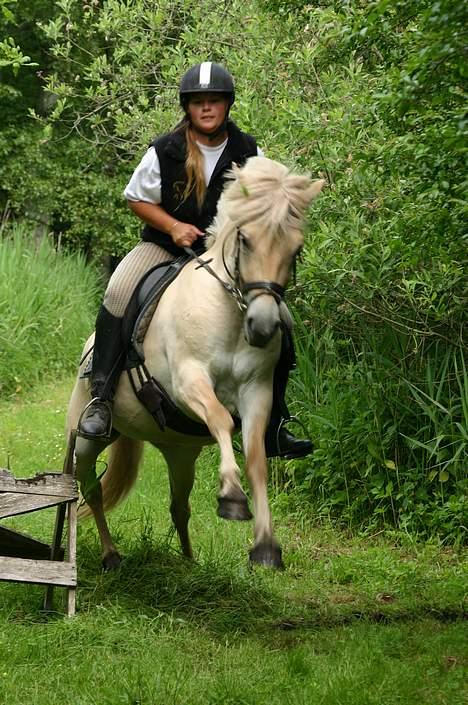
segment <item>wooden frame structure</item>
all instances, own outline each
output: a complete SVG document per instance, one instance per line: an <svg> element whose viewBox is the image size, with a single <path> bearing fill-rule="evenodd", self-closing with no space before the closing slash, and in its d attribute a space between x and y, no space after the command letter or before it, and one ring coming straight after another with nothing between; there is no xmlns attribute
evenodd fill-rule
<svg viewBox="0 0 468 705"><path fill-rule="evenodd" d="M67 589L67 616L74 616L77 579L76 556L76 537L78 492L73 470L74 437L70 442L62 473L54 472L46 472L27 479L16 479L8 470L0 469L0 519L28 513L55 506L57 507L55 526L51 545L43 543L24 534L0 525L0 581L12 581L39 584L43 584L47 586L43 609L52 610L53 588L59 586ZM66 517L68 522L68 532L66 558L62 543L63 531Z"/></svg>

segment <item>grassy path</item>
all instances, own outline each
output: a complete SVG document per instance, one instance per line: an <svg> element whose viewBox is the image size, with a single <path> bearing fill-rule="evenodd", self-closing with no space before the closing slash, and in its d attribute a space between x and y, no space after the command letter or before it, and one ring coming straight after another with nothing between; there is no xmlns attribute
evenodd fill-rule
<svg viewBox="0 0 468 705"><path fill-rule="evenodd" d="M279 504L273 500L274 518L287 566L283 573L247 569L247 552L251 539L251 525L224 522L216 517L216 451L207 451L200 464L192 500L192 538L198 561L191 565L181 557L170 531L166 474L155 450L147 449L144 467L131 498L111 516L111 528L126 559L118 574L101 574L96 533L91 522L80 525L78 542L79 582L77 617L71 620L41 615L41 587L0 583L0 703L15 705L265 705L360 705L431 704L461 705L466 702L467 633L463 615L464 564L461 555L447 548L416 544L409 538L396 544L381 535L370 540L341 534L330 528L303 526L281 513ZM62 433L65 406L72 382L43 388L26 402L0 403L0 467L9 463L18 476L61 467L63 448ZM8 522L44 539L51 533L52 515L45 512Z"/></svg>

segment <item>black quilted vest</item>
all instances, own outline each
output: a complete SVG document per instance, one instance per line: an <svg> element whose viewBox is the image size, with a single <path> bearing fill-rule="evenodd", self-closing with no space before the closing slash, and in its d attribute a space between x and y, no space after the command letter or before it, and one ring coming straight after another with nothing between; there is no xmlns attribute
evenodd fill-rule
<svg viewBox="0 0 468 705"><path fill-rule="evenodd" d="M184 131L176 131L157 138L152 144L158 155L161 173L161 207L177 220L193 224L204 232L216 214L217 204L225 183L227 171L232 167L232 162L242 166L248 158L257 155L257 146L254 138L240 130L233 121L228 121L228 140L225 148L217 163L208 185L204 202L200 211L197 204L194 191L184 200L184 193L187 181L185 169L186 144ZM173 255L178 256L184 253L182 249L176 246L169 235L146 224L142 233L142 240L156 243ZM199 253L204 251L203 238L199 238L193 245L193 249Z"/></svg>

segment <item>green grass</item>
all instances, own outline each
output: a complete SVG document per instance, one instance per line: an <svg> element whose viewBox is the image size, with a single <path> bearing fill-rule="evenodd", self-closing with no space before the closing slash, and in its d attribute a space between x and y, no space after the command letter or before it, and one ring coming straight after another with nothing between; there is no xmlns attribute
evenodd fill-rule
<svg viewBox="0 0 468 705"><path fill-rule="evenodd" d="M0 397L27 394L31 386L48 374L62 374L75 368L85 340L93 330L97 306L98 279L96 271L88 265L82 255L68 253L63 250L57 250L47 237L37 243L26 225L16 224L6 231L0 233Z"/></svg>
<svg viewBox="0 0 468 705"><path fill-rule="evenodd" d="M272 497L274 520L287 564L284 573L248 569L247 561L252 525L224 522L216 517L216 451L208 450L201 460L192 499L192 537L197 559L192 565L181 556L169 523L167 478L157 453L149 448L137 486L128 501L110 516L111 529L125 558L120 572L102 575L96 531L89 521L79 527L78 547L79 581L77 616L70 620L62 617L63 591L56 590L57 613L48 617L41 612L42 587L0 583L0 701L14 705L254 705L323 703L329 705L461 704L467 701L463 686L467 663L466 626L463 621L466 574L462 553L430 543L418 544L410 536L378 534L371 539L336 531L332 526L296 521L284 511L281 498ZM27 401L0 402L0 467L9 463L18 477L46 469L60 469L63 450L62 429L71 380L38 389ZM7 522L45 540L51 534L53 514L46 511Z"/></svg>

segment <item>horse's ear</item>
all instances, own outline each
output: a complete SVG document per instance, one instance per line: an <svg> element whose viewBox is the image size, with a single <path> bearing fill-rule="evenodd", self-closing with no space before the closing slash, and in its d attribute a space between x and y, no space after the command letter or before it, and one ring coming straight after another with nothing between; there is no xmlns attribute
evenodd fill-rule
<svg viewBox="0 0 468 705"><path fill-rule="evenodd" d="M242 193L245 197L249 197L250 193L247 187L243 182L242 177L242 168L236 163L232 161L232 167L231 172L232 176L238 183L240 187Z"/></svg>
<svg viewBox="0 0 468 705"><path fill-rule="evenodd" d="M308 190L308 195L310 201L314 200L320 193L325 185L327 183L325 179L320 179L313 182L312 183Z"/></svg>
<svg viewBox="0 0 468 705"><path fill-rule="evenodd" d="M241 171L241 168L238 163L237 163L233 161L231 164L231 172L233 176L234 179L238 179Z"/></svg>

